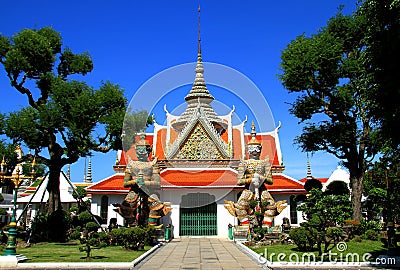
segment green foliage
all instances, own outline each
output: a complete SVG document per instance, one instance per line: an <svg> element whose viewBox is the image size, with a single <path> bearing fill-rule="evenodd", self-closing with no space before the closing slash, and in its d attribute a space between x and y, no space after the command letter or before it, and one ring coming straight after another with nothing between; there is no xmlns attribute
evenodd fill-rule
<svg viewBox="0 0 400 270"><path fill-rule="evenodd" d="M361 225L362 230L366 231L367 230L373 230L377 232L380 232L382 228L382 226L381 222L377 221L366 221L362 220L360 225Z"/></svg>
<svg viewBox="0 0 400 270"><path fill-rule="evenodd" d="M58 210L50 214L45 213L43 214L40 213L33 219L31 228L32 232L31 241L32 243L53 241L56 242L67 242L71 225L71 221L69 213L62 210Z"/></svg>
<svg viewBox="0 0 400 270"><path fill-rule="evenodd" d="M4 200L4 198L2 194L0 192L0 202L3 202Z"/></svg>
<svg viewBox="0 0 400 270"><path fill-rule="evenodd" d="M86 252L86 258L90 258L92 249L98 249L103 247L107 245L107 242L103 241L104 239L104 235L99 233L99 225L94 221L94 217L88 210L81 212L78 216L78 220L82 222L83 226L77 226L75 231L78 232L78 229L80 229L80 236L79 240L82 245L79 247L79 251Z"/></svg>
<svg viewBox="0 0 400 270"><path fill-rule="evenodd" d="M373 71L373 75L375 86L369 97L375 102L371 108L376 123L382 128L382 141L394 149L399 149L400 139L397 128L400 124L400 109L398 105L400 101L399 91L400 79L398 75L400 72L400 68L397 61L400 57L400 53L398 49L400 45L400 2L397 0L363 0L358 10L356 15L365 19L367 27L364 29L365 33L366 46L367 57L365 57L366 63Z"/></svg>
<svg viewBox="0 0 400 270"><path fill-rule="evenodd" d="M81 222L86 223L92 220L92 216L89 211L83 211L85 212L81 212L78 216L78 220L83 221Z"/></svg>
<svg viewBox="0 0 400 270"><path fill-rule="evenodd" d="M249 202L249 206L253 209L257 206L258 202L257 200L250 200Z"/></svg>
<svg viewBox="0 0 400 270"><path fill-rule="evenodd" d="M76 212L80 209L76 206L72 206L69 210L69 212L72 212L70 213L75 212Z"/></svg>
<svg viewBox="0 0 400 270"><path fill-rule="evenodd" d="M400 220L400 204L396 203L400 200L400 193L395 191L400 190L400 166L399 168L400 153L393 152L393 153L384 155L376 162L371 167L367 172L364 193L367 197L367 199L364 206L366 207L368 220L378 220L382 217L386 220L388 211L387 210L390 202L391 213L394 220Z"/></svg>
<svg viewBox="0 0 400 270"><path fill-rule="evenodd" d="M110 233L111 237L111 242L113 245L124 246L124 233L123 235L124 229L120 228L113 228Z"/></svg>
<svg viewBox="0 0 400 270"><path fill-rule="evenodd" d="M78 198L82 199L82 198L86 197L87 193L86 189L83 187L80 186L76 187L76 189L77 193L73 192L72 196L73 196L74 199L78 199Z"/></svg>
<svg viewBox="0 0 400 270"><path fill-rule="evenodd" d="M329 227L326 232L326 238L330 239L329 240L329 242L331 242L335 244L339 242L343 239L343 232L344 232L342 228L338 227Z"/></svg>
<svg viewBox="0 0 400 270"><path fill-rule="evenodd" d="M75 230L69 235L69 239L72 240L78 240L81 236L81 232L79 230Z"/></svg>
<svg viewBox="0 0 400 270"><path fill-rule="evenodd" d="M325 191L325 194L328 195L350 195L350 191L346 183L342 181L332 181L327 187Z"/></svg>
<svg viewBox="0 0 400 270"><path fill-rule="evenodd" d="M322 183L318 180L314 178L306 180L305 184L304 185L304 189L309 192L310 190L314 188L321 189L322 189Z"/></svg>
<svg viewBox="0 0 400 270"><path fill-rule="evenodd" d="M365 237L366 239L375 241L379 239L380 233L372 229L368 229L365 233Z"/></svg>
<svg viewBox="0 0 400 270"><path fill-rule="evenodd" d="M307 152L324 151L333 155L342 160L345 167L349 169L352 186L352 192L353 218L358 220L362 219L361 203L363 176L367 159L374 156L379 150L379 140L377 140L375 126L372 121L369 109L372 102L369 95L374 86L373 75L369 65L365 62L366 52L365 30L368 25L364 17L357 16L353 14L346 16L340 13L329 20L326 26L310 36L301 35L287 45L281 56L281 68L282 72L279 77L284 87L291 93L297 93L297 98L291 105L290 113L299 119L300 123L304 124L302 133L295 140L302 150Z"/></svg>
<svg viewBox="0 0 400 270"><path fill-rule="evenodd" d="M49 198L50 212L62 207L59 201L59 174L63 166L75 162L81 157L85 157L93 151L107 152L111 149L119 149L121 144L121 133L126 105L126 100L120 87L110 82L103 82L98 90L88 86L85 82L77 81L78 75L85 75L93 69L93 64L89 54L85 52L80 54L74 53L68 48L62 48L62 41L61 34L49 27L38 29L24 29L10 38L0 35L0 61L12 86L27 98L29 106L20 110L1 117L0 134L4 134L14 142L22 142L37 154L37 161L47 166L50 172L48 190L50 194ZM70 79L73 74L75 79Z"/></svg>
<svg viewBox="0 0 400 270"><path fill-rule="evenodd" d="M317 237L317 231L313 228L308 228L301 226L302 227L294 228L290 231L289 236L294 242L298 247L299 251L311 251L316 243Z"/></svg>
<svg viewBox="0 0 400 270"><path fill-rule="evenodd" d="M33 244L34 243L49 241L49 233L50 233L48 224L47 219L48 221L48 214L46 214L38 213L34 218L32 221L31 229L32 231L32 235L30 240Z"/></svg>
<svg viewBox="0 0 400 270"><path fill-rule="evenodd" d="M50 241L59 242L66 242L68 238L68 232L70 228L71 225L71 221L69 213L65 211L61 210L56 210L49 215L47 220L49 231Z"/></svg>
<svg viewBox="0 0 400 270"><path fill-rule="evenodd" d="M146 233L144 229L139 227L132 227L125 229L123 234L125 239L124 242L124 247L128 249L135 250L143 249L145 244L146 237Z"/></svg>
<svg viewBox="0 0 400 270"><path fill-rule="evenodd" d="M8 214L6 209L2 208L0 208L0 216L3 215L7 215Z"/></svg>
<svg viewBox="0 0 400 270"><path fill-rule="evenodd" d="M351 216L352 210L350 201L348 195L326 195L320 190L315 188L311 190L303 204L298 207L298 210L303 211L307 217L307 222L303 223L302 226L310 230L315 229L317 233L317 245L320 255L324 252L326 253L329 249L333 248L336 243L342 239L343 232L333 227L344 225L346 220L348 220ZM321 249L324 245L324 251Z"/></svg>
<svg viewBox="0 0 400 270"><path fill-rule="evenodd" d="M120 228L116 228L112 229L110 233L111 237L111 244L122 246L127 249L134 250L138 250L143 249L145 245L153 245L153 238L155 230L153 226L148 226L144 227L138 227Z"/></svg>

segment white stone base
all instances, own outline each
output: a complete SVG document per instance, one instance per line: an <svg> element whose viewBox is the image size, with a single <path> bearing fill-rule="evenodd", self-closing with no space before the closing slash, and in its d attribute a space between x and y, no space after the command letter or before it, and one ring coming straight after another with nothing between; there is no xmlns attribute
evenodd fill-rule
<svg viewBox="0 0 400 270"><path fill-rule="evenodd" d="M17 267L18 261L17 256L13 256L9 255L11 256L0 256L0 269L16 269Z"/></svg>

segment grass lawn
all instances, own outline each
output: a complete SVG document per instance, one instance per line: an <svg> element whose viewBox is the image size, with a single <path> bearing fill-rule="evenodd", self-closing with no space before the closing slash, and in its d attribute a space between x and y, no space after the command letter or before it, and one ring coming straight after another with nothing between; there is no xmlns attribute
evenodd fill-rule
<svg viewBox="0 0 400 270"><path fill-rule="evenodd" d="M29 247L17 247L17 253L25 255L28 259L25 263L42 262L130 262L132 261L150 249L152 247L146 246L144 251L134 251L126 250L120 246L111 246L99 249L93 249L91 252L91 257L88 261L85 257L87 252L80 252L78 242L70 242L66 243L42 243L34 244ZM0 254L3 254L5 248L1 245L0 250Z"/></svg>
<svg viewBox="0 0 400 270"><path fill-rule="evenodd" d="M370 261L375 260L378 256L382 254L386 254L386 249L381 241L362 240L362 242L358 242L352 241L344 243L347 245L339 246L340 250L335 247L330 251L332 260L341 261L346 261L346 256L348 256L350 262L354 260L354 256L351 256L351 254L358 254L361 262L363 259L363 254L368 253L372 255L367 259ZM252 248L256 253L261 254L269 261L284 261L288 262L296 260L297 256L300 260L305 253L298 251L297 246L293 244L294 245L279 245L265 246L258 248ZM306 253L306 259L310 253L314 254L316 259L319 251L314 250ZM329 261L329 253L323 257L324 261ZM279 260L277 255L281 253L286 255L279 255Z"/></svg>

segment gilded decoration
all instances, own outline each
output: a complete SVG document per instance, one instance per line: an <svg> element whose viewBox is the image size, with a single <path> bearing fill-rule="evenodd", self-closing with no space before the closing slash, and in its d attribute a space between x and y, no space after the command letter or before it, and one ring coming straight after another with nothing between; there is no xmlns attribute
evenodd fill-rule
<svg viewBox="0 0 400 270"><path fill-rule="evenodd" d="M173 159L186 159L190 160L207 159L223 159L223 157L218 149L203 127L197 123L193 130L186 140L183 145L179 150L177 154Z"/></svg>

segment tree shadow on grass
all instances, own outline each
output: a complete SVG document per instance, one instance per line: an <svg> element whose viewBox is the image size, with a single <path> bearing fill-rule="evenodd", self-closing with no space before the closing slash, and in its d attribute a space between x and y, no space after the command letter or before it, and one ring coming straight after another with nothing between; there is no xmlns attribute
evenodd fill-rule
<svg viewBox="0 0 400 270"><path fill-rule="evenodd" d="M66 242L64 243L55 243L55 245L66 246L75 246L79 244L76 242Z"/></svg>
<svg viewBox="0 0 400 270"><path fill-rule="evenodd" d="M307 250L299 248L300 247L294 246L296 247L293 247L289 250L296 252L318 252L318 248L316 247L311 248Z"/></svg>
<svg viewBox="0 0 400 270"><path fill-rule="evenodd" d="M80 257L80 259L88 261L92 261L97 260L109 258L110 257L104 256L90 256L92 257L87 258L89 257Z"/></svg>

